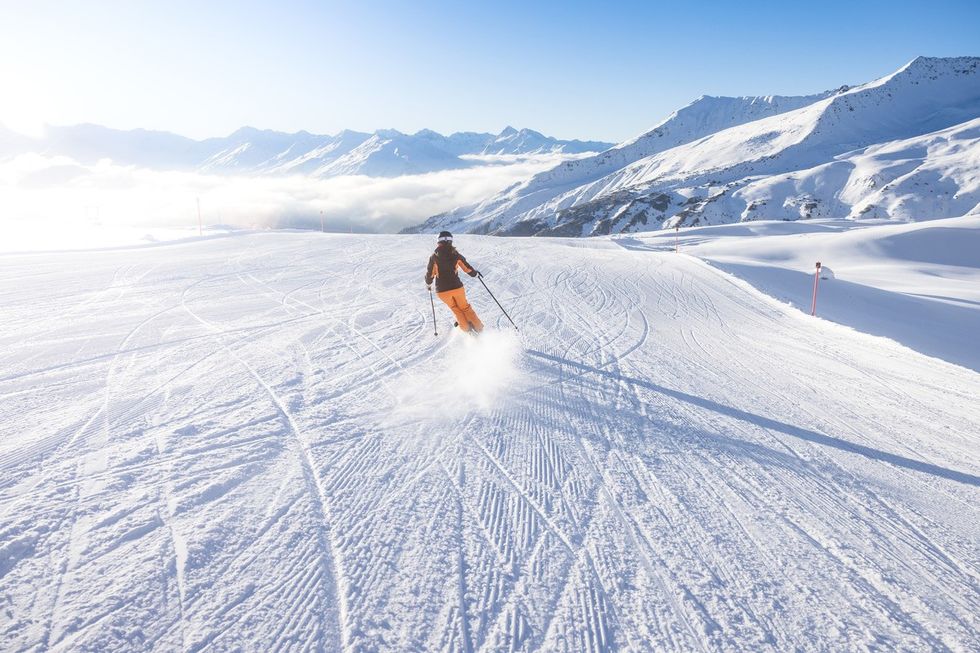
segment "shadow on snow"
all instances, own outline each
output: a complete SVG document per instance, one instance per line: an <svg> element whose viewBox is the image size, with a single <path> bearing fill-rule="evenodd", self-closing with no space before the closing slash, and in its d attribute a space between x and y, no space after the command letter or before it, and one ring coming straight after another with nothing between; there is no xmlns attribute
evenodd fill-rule
<svg viewBox="0 0 980 653"><path fill-rule="evenodd" d="M823 446L830 447L915 471L932 475L968 485L980 487L980 477L967 473L953 470L930 463L909 458L782 422L725 405L700 397L664 387L648 381L628 377L579 362L535 350L527 350L528 354L537 358L573 368L588 373L638 386L681 401L768 429Z"/></svg>

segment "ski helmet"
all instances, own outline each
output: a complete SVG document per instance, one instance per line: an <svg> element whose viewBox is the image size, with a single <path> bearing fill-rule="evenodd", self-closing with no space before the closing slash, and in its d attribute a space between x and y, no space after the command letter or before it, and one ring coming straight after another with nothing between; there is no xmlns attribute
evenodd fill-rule
<svg viewBox="0 0 980 653"><path fill-rule="evenodd" d="M452 234L448 231L440 231L438 238L438 242L440 243L444 242L451 243L453 239Z"/></svg>

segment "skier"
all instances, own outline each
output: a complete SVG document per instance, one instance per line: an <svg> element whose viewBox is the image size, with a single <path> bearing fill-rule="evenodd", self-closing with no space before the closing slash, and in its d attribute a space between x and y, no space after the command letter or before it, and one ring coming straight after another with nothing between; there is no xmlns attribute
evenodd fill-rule
<svg viewBox="0 0 980 653"><path fill-rule="evenodd" d="M453 311L460 329L465 332L478 333L483 330L483 325L466 298L465 290L457 272L457 267L473 277L481 276L479 272L471 267L466 260L453 246L451 233L443 230L439 235L436 249L429 259L425 279L427 287L431 293L433 280L435 281L437 296Z"/></svg>

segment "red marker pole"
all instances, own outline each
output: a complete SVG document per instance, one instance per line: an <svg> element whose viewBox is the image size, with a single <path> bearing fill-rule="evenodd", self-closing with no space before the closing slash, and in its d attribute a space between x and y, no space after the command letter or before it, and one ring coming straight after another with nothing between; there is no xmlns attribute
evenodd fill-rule
<svg viewBox="0 0 980 653"><path fill-rule="evenodd" d="M820 277L821 264L818 260L816 263L816 269L814 282L812 302L811 309L811 316L815 316L815 311L817 295L819 279Z"/></svg>

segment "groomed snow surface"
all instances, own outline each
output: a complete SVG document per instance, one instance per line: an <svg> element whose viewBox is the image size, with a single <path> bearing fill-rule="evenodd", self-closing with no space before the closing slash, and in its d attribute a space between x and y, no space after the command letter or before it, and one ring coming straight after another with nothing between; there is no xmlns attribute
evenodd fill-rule
<svg viewBox="0 0 980 653"><path fill-rule="evenodd" d="M823 279L818 287L817 314L869 334L887 337L919 351L980 372L980 215L904 224L891 221L807 220L791 222L767 221L663 231L616 239L618 244L631 249L676 250L700 258L750 283L767 294L809 313L812 306L814 263L821 261L824 278L829 267L833 279Z"/></svg>
<svg viewBox="0 0 980 653"><path fill-rule="evenodd" d="M490 329L476 341L451 329L449 312L437 302L438 338L422 276L432 237L268 233L135 249L0 256L0 651L247 651L976 650L980 628L980 376L974 371L806 314L691 256L600 240L459 238L458 245L522 328L514 332L481 286L467 277L469 296Z"/></svg>

